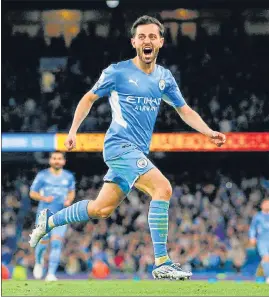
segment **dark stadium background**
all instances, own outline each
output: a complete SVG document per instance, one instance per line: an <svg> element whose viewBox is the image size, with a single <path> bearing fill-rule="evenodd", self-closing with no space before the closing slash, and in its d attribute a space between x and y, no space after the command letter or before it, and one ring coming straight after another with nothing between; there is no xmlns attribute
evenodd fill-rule
<svg viewBox="0 0 269 297"><path fill-rule="evenodd" d="M167 30L166 45L162 50L158 61L173 72L188 103L197 110L211 127L222 132L269 132L269 37L269 9L263 1L201 1L121 1L117 8L109 9L104 1L57 2L21 1L7 1L3 2L2 27L2 133L47 133L68 132L74 110L81 95L91 87L103 69L112 62L132 57L134 53L129 43L128 27L139 15L148 14L165 18ZM251 218L259 208L260 201L269 196L269 152L152 152L149 156L171 181L174 189L170 212L169 250L173 259L192 269L196 278L224 277L253 279L259 260L257 252L249 247L247 233ZM87 224L75 224L69 229L61 260L60 271L63 277L69 276L83 278L92 276L91 271L97 260L107 263L114 277L138 275L147 278L152 267L153 254L146 219L149 199L140 193L134 191L108 221L91 221ZM30 200L28 195L29 187L36 173L47 166L47 152L22 152L2 152L2 261L11 271L17 264L25 267L31 279L34 262L34 255L27 242L35 217L36 203ZM75 174L77 181L77 200L88 197L93 200L102 184L102 178L107 170L100 152L68 153L66 167ZM82 126L80 132L105 132L111 119L110 110L106 99L101 99L94 106L88 118ZM163 104L156 125L155 132L191 132L170 107ZM51 24L52 17L72 22L67 35L52 38L50 46L44 42L44 35L57 35L57 24ZM39 68L56 67L51 61L39 62L42 57L54 57L62 66L55 71L50 70L46 73ZM82 15L92 21L76 21ZM64 9L55 16L49 11ZM79 12L74 15L67 9L74 9ZM78 35L72 39L69 34Z"/></svg>

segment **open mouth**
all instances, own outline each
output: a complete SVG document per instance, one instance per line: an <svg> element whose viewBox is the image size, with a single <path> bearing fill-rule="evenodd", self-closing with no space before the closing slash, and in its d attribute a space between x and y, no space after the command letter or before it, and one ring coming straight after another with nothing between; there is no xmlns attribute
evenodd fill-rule
<svg viewBox="0 0 269 297"><path fill-rule="evenodd" d="M151 48L147 48L147 47L143 49L144 54L146 55L150 55L153 51L153 49Z"/></svg>

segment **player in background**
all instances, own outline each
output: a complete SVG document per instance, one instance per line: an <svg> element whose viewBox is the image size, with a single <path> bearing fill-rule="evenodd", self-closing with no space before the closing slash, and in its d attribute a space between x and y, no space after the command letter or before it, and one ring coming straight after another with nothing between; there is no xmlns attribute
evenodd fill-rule
<svg viewBox="0 0 269 297"><path fill-rule="evenodd" d="M261 204L261 211L256 214L253 218L250 227L249 232L250 244L254 246L257 246L258 252L262 259L261 263L266 280L266 281L269 285L269 199L265 199Z"/></svg>
<svg viewBox="0 0 269 297"><path fill-rule="evenodd" d="M30 197L35 200L39 201L37 216L43 209L48 209L53 212L59 211L66 207L71 205L75 197L75 182L73 174L63 168L66 162L64 153L60 152L54 152L50 154L49 162L50 168L40 171L36 176L30 189ZM60 261L61 250L65 233L67 229L67 225L61 226L55 228L40 240L35 249L35 264L33 274L36 279L42 279L44 272L44 255L50 240L50 250L48 268L48 273L46 277L46 281L56 281L57 279L55 275Z"/></svg>
<svg viewBox="0 0 269 297"><path fill-rule="evenodd" d="M105 69L97 82L91 90L83 96L76 109L72 125L65 143L66 149L71 150L76 147L76 134L79 127L88 114L94 102L100 97L108 95L112 111L112 121L105 138L103 156L109 169L104 178L104 184L95 201L86 200L81 201L55 214L47 210L42 212L38 221L39 225L31 234L30 245L35 246L44 235L55 227L75 222L87 221L93 218L108 218L130 191L134 187L146 193L151 199L148 216L149 225L155 256L155 265L152 273L154 278L173 279L185 279L191 276L191 272L183 271L178 263L173 263L167 252L168 220L169 201L172 194L171 184L168 180L147 157L154 126L161 101L163 100L174 108L183 121L193 128L206 136L219 147L226 142L225 135L210 129L197 113L186 103L171 72L163 67L156 64L158 53L164 42L164 27L157 19L147 16L143 16L136 20L131 29L131 43L136 52L136 58L114 64Z"/></svg>

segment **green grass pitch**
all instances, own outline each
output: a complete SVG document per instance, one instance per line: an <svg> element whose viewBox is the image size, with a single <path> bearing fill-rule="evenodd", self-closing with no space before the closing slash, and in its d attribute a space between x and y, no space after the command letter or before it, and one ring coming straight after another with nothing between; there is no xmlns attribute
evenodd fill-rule
<svg viewBox="0 0 269 297"><path fill-rule="evenodd" d="M250 282L219 281L211 284L205 281L177 281L152 281L112 280L96 281L98 280L64 281L53 282L37 281L33 280L29 281L20 281L8 280L2 282L2 296L269 296L269 285Z"/></svg>

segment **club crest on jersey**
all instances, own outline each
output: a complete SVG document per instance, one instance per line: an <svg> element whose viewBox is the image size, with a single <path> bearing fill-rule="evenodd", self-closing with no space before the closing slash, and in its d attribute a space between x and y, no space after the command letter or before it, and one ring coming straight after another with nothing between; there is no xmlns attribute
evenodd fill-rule
<svg viewBox="0 0 269 297"><path fill-rule="evenodd" d="M161 91L163 91L165 87L165 80L161 79L159 82L159 87Z"/></svg>
<svg viewBox="0 0 269 297"><path fill-rule="evenodd" d="M68 185L68 179L67 181L66 179L62 181L63 186L64 185Z"/></svg>
<svg viewBox="0 0 269 297"><path fill-rule="evenodd" d="M137 167L143 169L141 168L145 168L148 164L148 162L146 158L142 158L138 160L137 161Z"/></svg>

